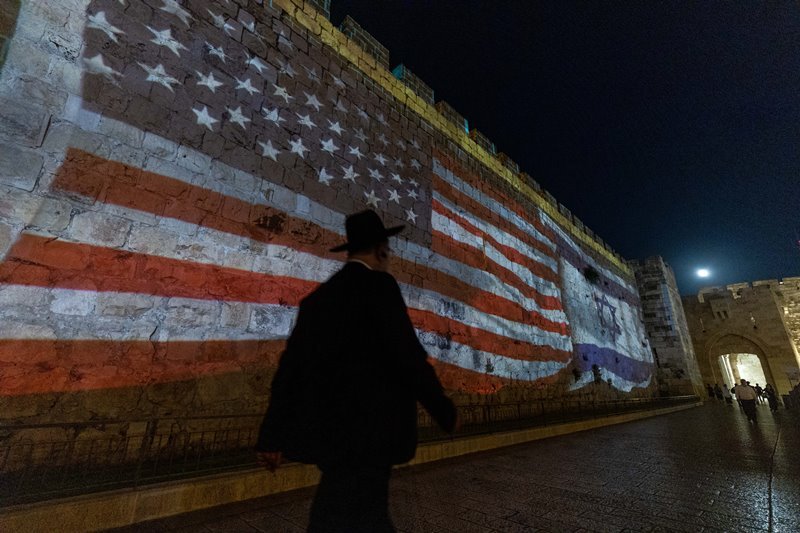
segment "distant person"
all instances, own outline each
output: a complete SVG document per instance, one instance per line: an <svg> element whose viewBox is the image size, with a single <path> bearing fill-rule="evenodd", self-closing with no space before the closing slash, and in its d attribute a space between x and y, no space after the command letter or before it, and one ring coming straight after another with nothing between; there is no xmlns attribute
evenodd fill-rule
<svg viewBox="0 0 800 533"><path fill-rule="evenodd" d="M754 388L756 390L757 396L757 401L759 404L763 403L764 396L764 392L762 388L759 384L757 382Z"/></svg>
<svg viewBox="0 0 800 533"><path fill-rule="evenodd" d="M756 400L757 395L756 391L745 379L741 379L740 384L735 387L735 393L738 400L748 419L753 423L757 423Z"/></svg>
<svg viewBox="0 0 800 533"><path fill-rule="evenodd" d="M714 389L714 393L717 400L721 401L723 400L723 396L722 391L719 384L715 382Z"/></svg>
<svg viewBox="0 0 800 533"><path fill-rule="evenodd" d="M771 384L768 383L765 387L764 392L768 402L771 412L778 412L778 400L777 393Z"/></svg>
<svg viewBox="0 0 800 533"><path fill-rule="evenodd" d="M302 300L296 322L272 383L270 402L259 432L256 448L259 463L273 472L283 458L319 466L322 474L310 512L309 532L394 532L388 509L388 487L392 466L412 460L417 447L417 400L445 431L453 432L457 425L456 409L445 393L416 334L396 280L388 273L390 254L388 238L402 230L403 225L386 229L376 212L369 210L348 216L345 223L347 242L330 251L348 251L347 262L338 272Z"/></svg>
<svg viewBox="0 0 800 533"><path fill-rule="evenodd" d="M723 383L721 390L722 390L722 394L724 399L727 404L732 405L733 401L731 393L729 389L728 388L726 383Z"/></svg>
<svg viewBox="0 0 800 533"><path fill-rule="evenodd" d="M706 384L707 393L710 400L715 398L715 394L714 389L710 384Z"/></svg>

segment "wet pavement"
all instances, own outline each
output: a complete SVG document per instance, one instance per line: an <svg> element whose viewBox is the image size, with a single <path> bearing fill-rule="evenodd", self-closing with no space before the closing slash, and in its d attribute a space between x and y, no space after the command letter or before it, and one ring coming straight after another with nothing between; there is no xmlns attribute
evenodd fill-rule
<svg viewBox="0 0 800 533"><path fill-rule="evenodd" d="M548 439L476 455L395 471L391 486L391 511L397 531L410 532L646 531L761 531L800 532L800 411L781 411L773 415L765 405L758 408L759 422L754 427L737 407L713 402L702 407L640 421ZM122 531L265 532L304 532L313 490L304 489L145 523Z"/></svg>

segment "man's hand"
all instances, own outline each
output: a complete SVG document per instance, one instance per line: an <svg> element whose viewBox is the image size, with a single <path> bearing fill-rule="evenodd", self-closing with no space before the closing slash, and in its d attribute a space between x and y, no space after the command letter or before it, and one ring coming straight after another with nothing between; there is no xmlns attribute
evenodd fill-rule
<svg viewBox="0 0 800 533"><path fill-rule="evenodd" d="M256 452L257 462L259 465L269 470L270 472L274 472L280 464L282 460L282 454L280 451L274 452L266 451L268 452Z"/></svg>

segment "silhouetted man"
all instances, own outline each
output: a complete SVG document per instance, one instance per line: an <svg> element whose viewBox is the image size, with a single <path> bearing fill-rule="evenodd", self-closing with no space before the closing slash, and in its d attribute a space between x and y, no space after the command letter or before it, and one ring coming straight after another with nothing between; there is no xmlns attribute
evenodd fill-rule
<svg viewBox="0 0 800 533"><path fill-rule="evenodd" d="M748 383L745 379L741 379L739 384L735 386L735 393L748 419L755 423L757 422L756 403L757 394L755 389L751 386Z"/></svg>
<svg viewBox="0 0 800 533"><path fill-rule="evenodd" d="M319 465L322 475L311 510L309 531L394 531L388 511L388 484L392 465L408 462L415 454L417 439L417 400L422 404L443 429L452 433L456 424L456 411L444 391L413 328L397 282L388 272L390 250L387 238L400 232L404 226L385 228L377 213L367 210L346 218L347 242L330 250L349 252L346 265L302 301L297 320L272 383L271 398L260 432L257 447L259 462L273 471L284 456L290 460Z"/></svg>

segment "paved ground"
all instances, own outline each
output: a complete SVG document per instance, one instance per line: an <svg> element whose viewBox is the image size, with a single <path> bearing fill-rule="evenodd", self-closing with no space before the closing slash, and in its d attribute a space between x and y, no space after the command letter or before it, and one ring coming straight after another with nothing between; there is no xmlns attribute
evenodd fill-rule
<svg viewBox="0 0 800 533"><path fill-rule="evenodd" d="M391 485L392 513L398 531L418 532L641 531L759 531L800 532L800 413L783 411L773 416L766 407L759 407L759 424L751 426L737 407L714 403L703 407L641 421L594 430L396 472ZM138 525L125 531L303 532L313 491L306 489Z"/></svg>

